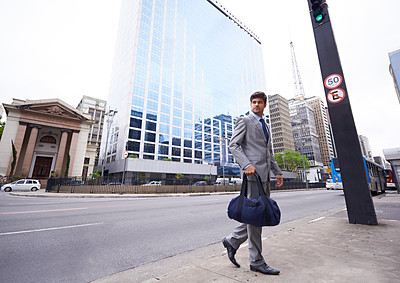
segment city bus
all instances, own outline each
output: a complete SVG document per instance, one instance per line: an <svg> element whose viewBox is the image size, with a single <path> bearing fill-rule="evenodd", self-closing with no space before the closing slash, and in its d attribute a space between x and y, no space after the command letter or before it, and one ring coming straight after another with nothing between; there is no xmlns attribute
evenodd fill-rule
<svg viewBox="0 0 400 283"><path fill-rule="evenodd" d="M372 195L376 195L379 193L384 193L386 188L386 181L383 167L375 162L368 160L363 157L364 165L366 172L370 191ZM332 181L335 183L342 183L342 180L340 171L339 158L331 158L331 169Z"/></svg>
<svg viewBox="0 0 400 283"><path fill-rule="evenodd" d="M390 188L396 189L396 187L393 174L392 170L388 169L384 169L383 172L384 170L384 174L386 181L387 186L388 190Z"/></svg>

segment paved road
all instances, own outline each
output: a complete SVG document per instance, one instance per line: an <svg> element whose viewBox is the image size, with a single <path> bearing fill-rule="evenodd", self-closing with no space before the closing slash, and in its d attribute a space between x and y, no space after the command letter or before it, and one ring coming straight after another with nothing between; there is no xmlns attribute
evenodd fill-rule
<svg viewBox="0 0 400 283"><path fill-rule="evenodd" d="M226 195L216 195L196 197L179 197L136 199L68 199L28 198L11 196L5 193L0 193L0 282L87 282L134 267L212 244L218 242L236 226L236 222L228 219L226 215L226 207L232 196ZM295 192L273 192L272 197L278 201L282 211L282 222L286 222L344 205L343 191L314 190Z"/></svg>

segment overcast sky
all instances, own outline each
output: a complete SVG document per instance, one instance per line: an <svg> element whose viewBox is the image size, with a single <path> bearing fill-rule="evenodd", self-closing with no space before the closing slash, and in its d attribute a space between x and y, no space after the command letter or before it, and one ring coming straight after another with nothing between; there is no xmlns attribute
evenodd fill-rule
<svg viewBox="0 0 400 283"><path fill-rule="evenodd" d="M0 103L11 103L12 98L29 99L60 98L76 108L83 94L107 100L114 49L119 18L120 0L0 0ZM358 133L368 137L372 148L373 154L383 156L382 149L400 147L400 105L395 93L392 77L390 76L388 52L400 49L400 18L398 14L400 10L400 1L396 0L328 0L330 15L346 81L349 96ZM293 42L306 96L319 96L325 100L323 87L309 14L307 0L289 0L283 1L261 0L218 0L228 9L259 36L263 46L267 87L266 92L270 95L278 93L288 99L294 96L290 41Z"/></svg>

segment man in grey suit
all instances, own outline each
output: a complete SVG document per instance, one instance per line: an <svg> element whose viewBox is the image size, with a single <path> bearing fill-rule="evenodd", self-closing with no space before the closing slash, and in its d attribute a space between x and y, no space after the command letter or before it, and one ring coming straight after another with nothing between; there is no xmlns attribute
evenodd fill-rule
<svg viewBox="0 0 400 283"><path fill-rule="evenodd" d="M267 195L270 195L270 189L269 185L270 177L270 170L274 173L277 179L277 187L282 186L283 182L282 173L272 153L270 132L263 117L263 112L266 107L267 97L264 92L259 91L252 94L250 98L251 106L251 113L247 116L239 117L236 123L234 132L230 142L229 149L248 178L248 198L256 200L259 196L255 175L256 171L260 177ZM257 227L252 225L240 224L229 236L223 239L222 243L227 250L228 256L232 263L238 267L240 267L234 256L240 245L248 239L249 248L250 266L250 270L266 274L277 275L281 272L274 269L266 264L262 255L262 240L261 235L262 231L262 227Z"/></svg>

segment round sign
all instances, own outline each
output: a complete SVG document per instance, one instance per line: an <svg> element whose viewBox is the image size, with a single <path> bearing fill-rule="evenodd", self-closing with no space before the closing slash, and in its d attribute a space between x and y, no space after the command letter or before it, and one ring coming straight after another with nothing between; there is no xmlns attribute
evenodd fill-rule
<svg viewBox="0 0 400 283"><path fill-rule="evenodd" d="M123 155L123 157L125 160L128 156L128 151L125 151Z"/></svg>
<svg viewBox="0 0 400 283"><path fill-rule="evenodd" d="M343 77L338 74L331 74L333 75L329 75L324 81L324 84L326 88L331 89L333 89L339 86L340 86L343 81Z"/></svg>
<svg viewBox="0 0 400 283"><path fill-rule="evenodd" d="M337 103L341 102L344 98L345 96L345 91L343 89L339 88L331 90L327 93L327 100L331 103Z"/></svg>

